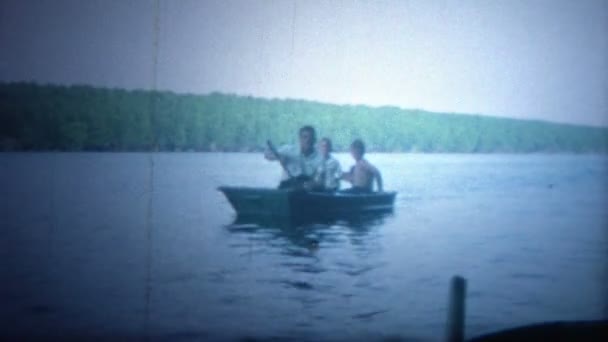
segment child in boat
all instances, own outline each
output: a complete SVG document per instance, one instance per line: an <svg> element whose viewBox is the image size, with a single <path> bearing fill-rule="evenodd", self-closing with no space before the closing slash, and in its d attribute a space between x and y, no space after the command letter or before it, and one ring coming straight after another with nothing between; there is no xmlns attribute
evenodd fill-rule
<svg viewBox="0 0 608 342"><path fill-rule="evenodd" d="M355 160L355 165L351 167L350 171L346 173L343 173L342 178L352 184L351 188L344 191L344 192L355 193L371 193L373 190L373 182L376 181L377 187L377 191L382 192L383 190L383 184L381 175L378 169L366 160L363 158L365 151L365 146L362 140L356 139L351 145L350 150L352 155Z"/></svg>
<svg viewBox="0 0 608 342"><path fill-rule="evenodd" d="M332 148L332 141L328 138L324 138L320 140L319 147L319 153L321 157L321 161L316 171L314 179L315 185L313 190L318 190L322 191L333 192L339 189L340 181L342 174L341 167L338 161L331 156Z"/></svg>

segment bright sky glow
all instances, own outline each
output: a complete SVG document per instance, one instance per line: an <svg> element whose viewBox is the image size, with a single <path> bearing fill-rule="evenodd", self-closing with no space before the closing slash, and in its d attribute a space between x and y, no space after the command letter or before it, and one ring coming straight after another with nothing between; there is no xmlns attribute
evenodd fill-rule
<svg viewBox="0 0 608 342"><path fill-rule="evenodd" d="M216 91L266 97L297 98L336 103L388 105L437 111L472 113L608 126L608 1L566 1L287 1L162 1L160 5L160 32L157 87L178 92L205 93ZM154 1L52 1L3 1L0 5L0 80L31 80L45 83L80 84L127 88L151 88L154 50Z"/></svg>

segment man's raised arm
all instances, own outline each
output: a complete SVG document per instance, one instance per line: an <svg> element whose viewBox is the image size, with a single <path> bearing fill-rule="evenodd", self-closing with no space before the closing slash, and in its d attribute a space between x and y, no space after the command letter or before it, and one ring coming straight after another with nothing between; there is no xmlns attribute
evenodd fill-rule
<svg viewBox="0 0 608 342"><path fill-rule="evenodd" d="M273 147L267 146L264 151L264 158L267 160L272 161L276 161L280 158L282 162L287 162L290 158L290 154L291 148L289 145L285 145L276 149Z"/></svg>
<svg viewBox="0 0 608 342"><path fill-rule="evenodd" d="M266 147L264 151L264 157L266 160L273 161L277 160L277 158L275 154L267 147Z"/></svg>

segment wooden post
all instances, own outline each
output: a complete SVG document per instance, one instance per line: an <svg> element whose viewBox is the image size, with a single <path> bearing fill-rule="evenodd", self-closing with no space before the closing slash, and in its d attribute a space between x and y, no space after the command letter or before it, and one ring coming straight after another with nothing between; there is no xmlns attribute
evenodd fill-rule
<svg viewBox="0 0 608 342"><path fill-rule="evenodd" d="M449 302L446 333L446 340L449 342L460 342L464 341L465 309L466 285L466 280L462 277L458 276L454 276L451 281L449 297Z"/></svg>

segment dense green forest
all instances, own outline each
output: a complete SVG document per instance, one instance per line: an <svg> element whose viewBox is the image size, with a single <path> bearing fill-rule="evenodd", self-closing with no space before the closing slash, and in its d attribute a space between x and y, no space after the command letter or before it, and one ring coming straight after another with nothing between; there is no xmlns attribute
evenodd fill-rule
<svg viewBox="0 0 608 342"><path fill-rule="evenodd" d="M300 100L265 99L216 93L205 95L177 94L171 92L133 91L82 86L39 85L31 83L0 83L0 150L138 151L149 150L174 151L256 151L262 149L267 138L278 144L295 142L297 129L304 124L313 124L321 136L331 136L336 150L344 150L354 138L364 138L370 151L426 152L608 152L608 128L601 128L471 115L437 113L388 107L336 105Z"/></svg>

